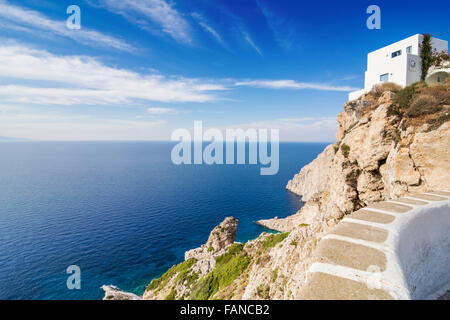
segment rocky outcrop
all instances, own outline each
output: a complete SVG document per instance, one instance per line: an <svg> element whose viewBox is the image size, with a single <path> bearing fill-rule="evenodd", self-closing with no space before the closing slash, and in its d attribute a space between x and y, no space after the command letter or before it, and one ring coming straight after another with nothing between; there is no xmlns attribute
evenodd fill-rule
<svg viewBox="0 0 450 320"><path fill-rule="evenodd" d="M201 275L204 275L211 271L215 266L217 257L225 253L227 248L234 243L238 225L238 220L233 217L228 217L221 223L212 230L208 239L207 242L198 248L185 252L185 261L192 259L196 259L197 263L193 266L193 270L197 272Z"/></svg>
<svg viewBox="0 0 450 320"><path fill-rule="evenodd" d="M311 199L314 195L325 191L328 185L330 169L333 163L335 153L332 145L330 145L312 162L303 168L300 173L296 174L294 178L288 182L287 189L297 194L302 195L302 201L306 202Z"/></svg>
<svg viewBox="0 0 450 320"><path fill-rule="evenodd" d="M132 293L122 291L118 288L114 286L110 286L104 285L100 288L105 292L105 296L102 300L142 300L142 298Z"/></svg>

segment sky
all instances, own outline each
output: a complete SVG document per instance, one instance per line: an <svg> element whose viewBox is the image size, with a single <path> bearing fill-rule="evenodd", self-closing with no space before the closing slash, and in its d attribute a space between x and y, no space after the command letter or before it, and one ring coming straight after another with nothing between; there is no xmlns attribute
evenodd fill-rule
<svg viewBox="0 0 450 320"><path fill-rule="evenodd" d="M335 140L336 116L342 109L349 92L363 87L367 53L417 33L441 34L450 30L448 16L450 1L434 1L432 5L417 1L368 1L204 0L0 0L0 137L46 140L170 140L171 133L178 128L192 129L195 121L202 121L205 128L257 128L279 129L281 141L330 142ZM366 25L368 6L376 4L381 8L381 30L369 30ZM77 4L81 11L81 30L67 28L67 7ZM450 32L437 37L448 41Z"/></svg>

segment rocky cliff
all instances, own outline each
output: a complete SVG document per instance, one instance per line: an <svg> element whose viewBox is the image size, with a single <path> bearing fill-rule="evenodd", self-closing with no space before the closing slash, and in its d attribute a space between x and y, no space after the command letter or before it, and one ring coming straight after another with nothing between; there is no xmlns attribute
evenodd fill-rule
<svg viewBox="0 0 450 320"><path fill-rule="evenodd" d="M423 84L418 84L402 89L390 83L377 87L357 100L346 103L337 119L339 124L336 143L327 147L313 162L303 168L287 185L287 189L301 196L305 204L299 212L287 218L262 220L257 223L283 233L275 234L263 233L256 239L244 244L233 244L237 226L237 219L228 218L213 230L206 244L199 248L187 252L183 263L173 267L161 278L153 280L143 295L144 299L298 299L305 282L306 271L311 263L314 250L320 238L345 216L376 201L399 197L407 193L424 192L430 190L450 190L450 184L450 84L430 88Z"/></svg>

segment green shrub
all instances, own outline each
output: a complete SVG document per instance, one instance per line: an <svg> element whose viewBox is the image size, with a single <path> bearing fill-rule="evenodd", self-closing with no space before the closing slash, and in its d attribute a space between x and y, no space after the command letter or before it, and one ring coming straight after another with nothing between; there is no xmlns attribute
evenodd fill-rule
<svg viewBox="0 0 450 320"><path fill-rule="evenodd" d="M393 99L393 104L397 107L399 112L400 111L406 109L410 106L411 103L415 93L415 84L406 87L397 92Z"/></svg>
<svg viewBox="0 0 450 320"><path fill-rule="evenodd" d="M219 290L219 286L218 279L215 277L213 272L210 272L210 273L200 280L200 281L194 292L192 293L191 298L191 299L196 300L206 300L212 296Z"/></svg>
<svg viewBox="0 0 450 320"><path fill-rule="evenodd" d="M346 159L348 156L350 151L350 147L348 145L344 144L342 144L340 148L342 153Z"/></svg>
<svg viewBox="0 0 450 320"><path fill-rule="evenodd" d="M392 104L388 106L387 111L387 116L398 116L402 115L402 113L398 105L394 104Z"/></svg>
<svg viewBox="0 0 450 320"><path fill-rule="evenodd" d="M431 35L429 34L423 34L423 40L421 45L420 46L420 55L422 63L421 64L422 68L421 73L421 80L423 81L425 80L428 73L429 68L431 67L433 63L432 48L431 39Z"/></svg>
<svg viewBox="0 0 450 320"><path fill-rule="evenodd" d="M220 290L228 286L247 269L251 261L251 259L243 249L244 244L237 243L230 246L226 253L216 258L216 267L208 275L201 279L197 286L195 287L191 296L191 299L198 300L207 300Z"/></svg>
<svg viewBox="0 0 450 320"><path fill-rule="evenodd" d="M146 291L154 290L156 289L161 290L174 275L178 273L177 281L183 280L186 276L191 270L192 265L198 261L193 258L176 265L172 266L170 269L159 278L155 279L147 286Z"/></svg>
<svg viewBox="0 0 450 320"><path fill-rule="evenodd" d="M399 129L397 128L395 128L395 130L392 135L392 137L395 143L397 144L401 139L401 133Z"/></svg>
<svg viewBox="0 0 450 320"><path fill-rule="evenodd" d="M356 122L351 125L344 131L342 139L344 139L347 134L357 125L357 122ZM336 145L335 148L336 150Z"/></svg>
<svg viewBox="0 0 450 320"><path fill-rule="evenodd" d="M273 234L267 237L262 243L262 244L265 250L266 249L274 247L280 242L287 238L289 234L289 232L285 233L283 233Z"/></svg>
<svg viewBox="0 0 450 320"><path fill-rule="evenodd" d="M211 246L210 246L207 251L210 252L214 250L215 249Z"/></svg>
<svg viewBox="0 0 450 320"><path fill-rule="evenodd" d="M176 294L176 293L175 289L172 289L171 291L165 299L166 300L175 300Z"/></svg>
<svg viewBox="0 0 450 320"><path fill-rule="evenodd" d="M278 276L278 273L279 267L276 267L273 271L272 269L271 281L274 282L275 282Z"/></svg>
<svg viewBox="0 0 450 320"><path fill-rule="evenodd" d="M300 227L307 227L310 225L308 224L303 223L298 226Z"/></svg>
<svg viewBox="0 0 450 320"><path fill-rule="evenodd" d="M333 147L336 154L339 150L340 148L340 142L336 143Z"/></svg>
<svg viewBox="0 0 450 320"><path fill-rule="evenodd" d="M261 298L265 300L271 299L270 298L270 287L266 284L261 284L257 289L257 295Z"/></svg>

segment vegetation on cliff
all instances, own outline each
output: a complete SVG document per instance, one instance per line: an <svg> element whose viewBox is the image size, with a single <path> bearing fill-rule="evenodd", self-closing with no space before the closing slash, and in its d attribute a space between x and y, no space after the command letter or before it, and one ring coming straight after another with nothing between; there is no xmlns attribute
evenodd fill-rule
<svg viewBox="0 0 450 320"><path fill-rule="evenodd" d="M193 292L190 298L194 300L206 300L212 297L218 291L228 286L249 266L251 259L243 249L245 244L237 243L232 245L231 245L226 253L216 258L216 266L211 272L199 281L198 285L194 287Z"/></svg>
<svg viewBox="0 0 450 320"><path fill-rule="evenodd" d="M191 284L198 279L198 274L191 272L191 267L198 261L195 259L190 259L179 264L173 266L165 273L159 278L155 279L147 286L146 291L153 290L157 292L161 290L166 288L173 277L176 276L174 283L173 282L172 287L174 287L179 283L186 283L186 285ZM171 292L167 297L167 299L173 299L175 294L174 288Z"/></svg>
<svg viewBox="0 0 450 320"><path fill-rule="evenodd" d="M262 243L263 248L266 249L274 247L283 240L288 237L289 233L287 232L285 233L273 234L268 236Z"/></svg>
<svg viewBox="0 0 450 320"><path fill-rule="evenodd" d="M405 119L404 126L419 126L426 123L429 124L428 130L434 130L442 124L450 119L449 113L450 105L450 82L449 80L443 85L429 86L424 82L419 82L406 87L397 91L393 99L392 103L388 108L388 116L397 116L400 120Z"/></svg>

